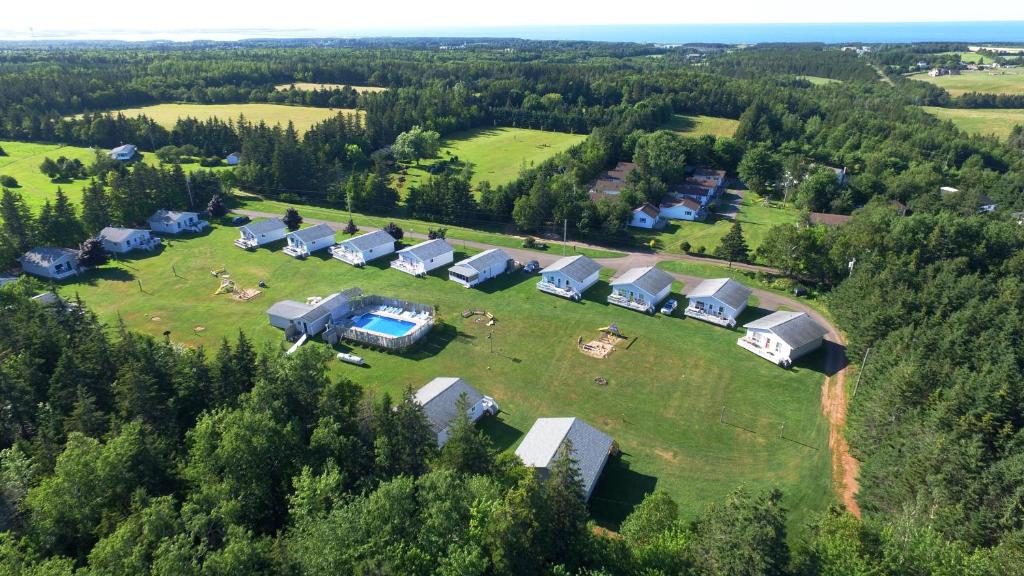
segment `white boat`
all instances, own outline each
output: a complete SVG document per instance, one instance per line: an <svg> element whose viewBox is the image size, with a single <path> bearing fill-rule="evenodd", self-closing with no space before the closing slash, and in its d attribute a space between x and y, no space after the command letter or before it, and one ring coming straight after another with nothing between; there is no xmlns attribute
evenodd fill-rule
<svg viewBox="0 0 1024 576"><path fill-rule="evenodd" d="M337 359L341 360L341 361L356 365L364 365L364 360L359 356L352 354L341 352L337 353Z"/></svg>

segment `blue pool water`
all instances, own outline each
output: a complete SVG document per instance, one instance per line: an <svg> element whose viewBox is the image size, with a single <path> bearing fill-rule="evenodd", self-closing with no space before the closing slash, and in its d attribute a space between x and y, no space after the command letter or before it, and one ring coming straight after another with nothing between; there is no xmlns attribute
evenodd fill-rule
<svg viewBox="0 0 1024 576"><path fill-rule="evenodd" d="M377 315L370 313L354 319L353 324L354 327L360 328L396 337L405 335L415 327L415 323Z"/></svg>

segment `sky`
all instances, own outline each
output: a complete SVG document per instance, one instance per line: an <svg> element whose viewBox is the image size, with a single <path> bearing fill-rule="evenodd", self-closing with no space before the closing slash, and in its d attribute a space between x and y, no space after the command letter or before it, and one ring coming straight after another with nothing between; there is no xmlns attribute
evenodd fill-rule
<svg viewBox="0 0 1024 576"><path fill-rule="evenodd" d="M47 32L68 31L102 38L107 31L133 32L148 36L151 32L240 30L296 32L303 31L328 31L353 35L423 29L448 29L517 26L750 23L828 23L952 21L1024 21L1024 2L1017 0L991 0L984 2L984 10L966 10L963 0L864 0L842 2L829 0L725 0L697 2L692 0L520 0L500 2L481 0L445 0L439 3L420 0L251 0L233 3L222 0L176 0L166 3L98 4L81 0L44 0L39 3L7 0L0 16L0 40L51 35Z"/></svg>

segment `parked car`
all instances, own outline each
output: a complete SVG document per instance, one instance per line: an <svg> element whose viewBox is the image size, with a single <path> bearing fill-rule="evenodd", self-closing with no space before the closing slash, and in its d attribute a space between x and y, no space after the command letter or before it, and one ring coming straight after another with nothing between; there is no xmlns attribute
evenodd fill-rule
<svg viewBox="0 0 1024 576"><path fill-rule="evenodd" d="M252 220L248 216L242 215L238 215L231 218L230 223L235 226L240 226L248 223Z"/></svg>
<svg viewBox="0 0 1024 576"><path fill-rule="evenodd" d="M531 260L524 266L523 271L531 274L537 272L540 268L538 260Z"/></svg>
<svg viewBox="0 0 1024 576"><path fill-rule="evenodd" d="M671 316L674 312L678 305L678 302L674 299L668 299L664 304L661 309L662 314Z"/></svg>

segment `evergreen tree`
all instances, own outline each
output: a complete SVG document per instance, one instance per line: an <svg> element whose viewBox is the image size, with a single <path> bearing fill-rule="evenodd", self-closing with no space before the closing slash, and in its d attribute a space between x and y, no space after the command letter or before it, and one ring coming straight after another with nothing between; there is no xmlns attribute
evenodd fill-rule
<svg viewBox="0 0 1024 576"><path fill-rule="evenodd" d="M219 219L227 214L227 209L224 204L220 195L216 194L209 201L206 211L208 216L212 219Z"/></svg>
<svg viewBox="0 0 1024 576"><path fill-rule="evenodd" d="M83 189L82 206L82 215L81 220L85 233L93 236L111 224L110 207L110 201L102 182L94 179Z"/></svg>
<svg viewBox="0 0 1024 576"><path fill-rule="evenodd" d="M583 543L587 537L587 514L584 488L578 465L573 454L572 442L566 439L548 470L548 477L543 484L543 518L541 525L544 532L541 541L545 543L548 550L548 558L553 562L563 563L572 570L582 561Z"/></svg>
<svg viewBox="0 0 1024 576"><path fill-rule="evenodd" d="M48 242L58 246L75 246L85 239L86 234L73 206L65 193L58 186L53 206L52 221L53 232L45 232L50 235Z"/></svg>
<svg viewBox="0 0 1024 576"><path fill-rule="evenodd" d="M342 231L344 234L353 235L359 230L351 217L347 222Z"/></svg>
<svg viewBox="0 0 1024 576"><path fill-rule="evenodd" d="M5 235L9 238L19 254L24 252L31 248L35 240L36 223L29 208L20 194L11 191L4 187L0 193L0 220L2 220L2 229Z"/></svg>
<svg viewBox="0 0 1024 576"><path fill-rule="evenodd" d="M734 221L729 231L722 239L720 244L714 252L715 256L733 262L749 262L749 249L743 235L742 227L738 217Z"/></svg>
<svg viewBox="0 0 1024 576"><path fill-rule="evenodd" d="M387 233L391 236L397 241L401 241L404 237L404 232L402 228L397 225L393 222L389 222L382 230Z"/></svg>
<svg viewBox="0 0 1024 576"><path fill-rule="evenodd" d="M293 231L298 230L304 220L295 208L287 208L282 219L289 231Z"/></svg>
<svg viewBox="0 0 1024 576"><path fill-rule="evenodd" d="M103 265L109 262L109 253L98 238L91 238L82 243L79 248L78 261L79 265L85 267L95 267Z"/></svg>
<svg viewBox="0 0 1024 576"><path fill-rule="evenodd" d="M482 431L478 430L470 418L467 411L469 407L466 394L462 393L458 399L456 405L456 416L449 426L447 441L441 451L439 459L439 464L467 474L486 474L492 469L494 456L492 447L489 439Z"/></svg>

